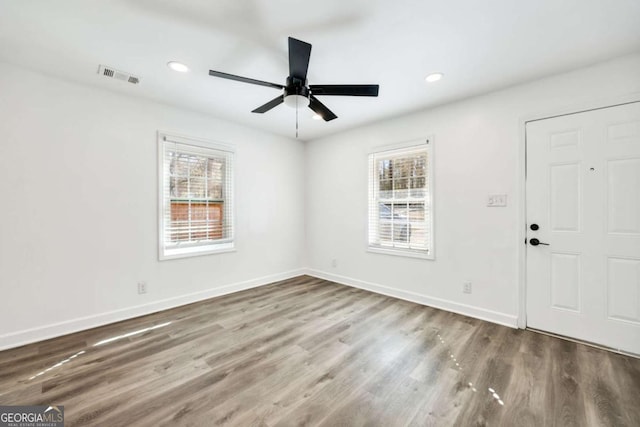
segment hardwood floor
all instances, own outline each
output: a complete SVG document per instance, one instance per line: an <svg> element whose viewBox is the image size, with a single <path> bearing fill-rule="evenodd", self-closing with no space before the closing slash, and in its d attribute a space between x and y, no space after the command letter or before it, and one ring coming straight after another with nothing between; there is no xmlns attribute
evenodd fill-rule
<svg viewBox="0 0 640 427"><path fill-rule="evenodd" d="M64 404L67 426L191 425L276 426L318 425L323 426L640 426L640 360L531 332L513 329L305 276L0 353L0 405Z"/></svg>

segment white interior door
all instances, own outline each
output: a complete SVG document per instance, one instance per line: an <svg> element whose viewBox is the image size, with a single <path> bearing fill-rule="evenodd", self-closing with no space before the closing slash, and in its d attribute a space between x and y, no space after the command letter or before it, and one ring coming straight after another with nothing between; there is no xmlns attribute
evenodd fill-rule
<svg viewBox="0 0 640 427"><path fill-rule="evenodd" d="M527 123L527 167L526 190L527 218L527 323L529 327L591 342L640 355L640 102L541 120Z"/></svg>

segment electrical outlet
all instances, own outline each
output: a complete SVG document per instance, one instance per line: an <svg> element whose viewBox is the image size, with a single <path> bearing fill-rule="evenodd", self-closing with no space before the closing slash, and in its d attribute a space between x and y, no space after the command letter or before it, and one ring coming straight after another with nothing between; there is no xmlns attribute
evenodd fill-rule
<svg viewBox="0 0 640 427"><path fill-rule="evenodd" d="M335 258L331 260L331 266L334 268L338 267L337 266L337 258L336 260Z"/></svg>
<svg viewBox="0 0 640 427"><path fill-rule="evenodd" d="M147 283L144 281L140 281L142 282L138 282L138 294L146 294L147 292Z"/></svg>
<svg viewBox="0 0 640 427"><path fill-rule="evenodd" d="M470 294L472 293L472 283L469 281L467 281L463 283L463 293Z"/></svg>

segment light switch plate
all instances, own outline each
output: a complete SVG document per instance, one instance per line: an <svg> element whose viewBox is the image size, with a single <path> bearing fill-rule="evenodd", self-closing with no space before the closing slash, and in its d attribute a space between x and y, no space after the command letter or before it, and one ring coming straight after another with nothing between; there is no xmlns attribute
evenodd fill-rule
<svg viewBox="0 0 640 427"><path fill-rule="evenodd" d="M506 207L507 205L507 195L505 194L489 194L487 197L487 207Z"/></svg>

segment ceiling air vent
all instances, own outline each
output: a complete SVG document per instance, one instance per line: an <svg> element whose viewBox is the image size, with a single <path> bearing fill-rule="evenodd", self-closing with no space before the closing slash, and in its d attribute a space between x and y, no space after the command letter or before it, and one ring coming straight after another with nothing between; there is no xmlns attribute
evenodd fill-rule
<svg viewBox="0 0 640 427"><path fill-rule="evenodd" d="M98 74L107 77L112 78L126 82L134 84L138 84L140 82L140 78L125 72L117 70L113 68L108 66L100 65L98 70Z"/></svg>

